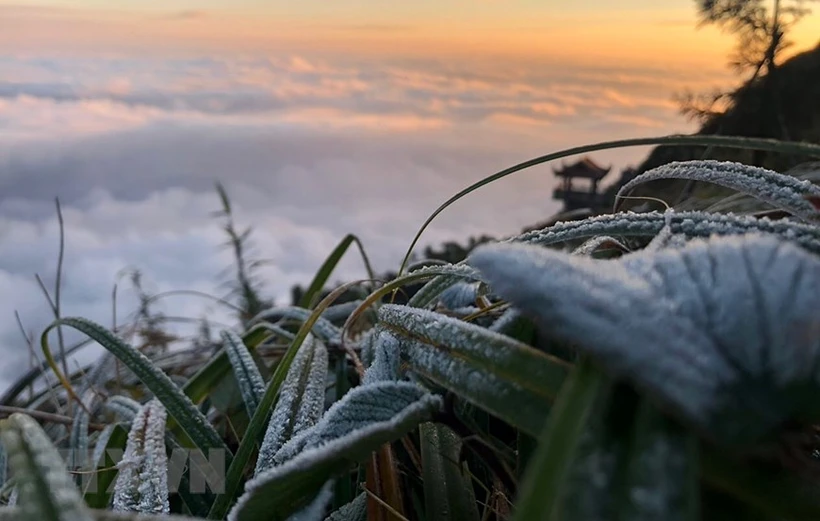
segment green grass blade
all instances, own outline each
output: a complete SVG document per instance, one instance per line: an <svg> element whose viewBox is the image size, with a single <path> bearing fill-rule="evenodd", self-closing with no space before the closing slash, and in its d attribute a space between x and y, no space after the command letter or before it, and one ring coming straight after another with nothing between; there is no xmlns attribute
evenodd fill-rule
<svg viewBox="0 0 820 521"><path fill-rule="evenodd" d="M242 484L244 474L259 440L265 430L269 414L274 405L291 364L298 350L322 313L342 294L358 282L351 282L336 289L320 302L307 319L302 324L296 336L278 364L259 405L248 426L227 472L224 493L217 496L208 515L208 519L223 519L238 493Z"/></svg>
<svg viewBox="0 0 820 521"><path fill-rule="evenodd" d="M70 326L88 336L112 353L132 371L165 407L171 416L205 455L213 451L223 451L228 463L232 456L231 452L207 419L191 401L165 373L155 367L147 357L129 345L116 338L112 333L96 323L80 318L63 318L53 322L41 335L41 345L47 361L66 387L70 389L68 382L60 372L51 354L48 344L48 333L54 328L60 325Z"/></svg>
<svg viewBox="0 0 820 521"><path fill-rule="evenodd" d="M410 244L399 270L399 276L403 273L415 247L424 231L435 218L452 204L475 191L493 182L536 165L574 155L609 149L649 145L706 146L760 150L820 157L820 145L806 143L788 142L770 139L708 135L673 135L669 136L618 140L570 148L531 159L508 168L487 177L473 184L454 195L437 208L424 222Z"/></svg>
<svg viewBox="0 0 820 521"><path fill-rule="evenodd" d="M526 472L520 489L513 519L517 521L545 521L551 519L553 510L560 498L561 491L574 460L582 433L604 382L604 376L586 360L582 360L572 371L555 404L545 426L539 441L539 446Z"/></svg>
<svg viewBox="0 0 820 521"><path fill-rule="evenodd" d="M314 278L297 305L310 310L315 303L333 271L344 255L351 244L356 244L361 254L367 273L368 279L374 280L375 276L363 246L358 237L352 234L347 234L331 253L314 276Z"/></svg>
<svg viewBox="0 0 820 521"><path fill-rule="evenodd" d="M426 520L431 521L478 521L479 513L473 495L468 487L472 487L471 481L463 475L460 463L461 439L449 428L440 424L427 422L419 427L423 474Z"/></svg>
<svg viewBox="0 0 820 521"><path fill-rule="evenodd" d="M15 413L0 423L0 437L8 454L8 460L18 482L19 498L18 503L23 507L16 521L90 521L91 518L84 504L80 493L66 469L65 463L47 435L35 420L24 414Z"/></svg>

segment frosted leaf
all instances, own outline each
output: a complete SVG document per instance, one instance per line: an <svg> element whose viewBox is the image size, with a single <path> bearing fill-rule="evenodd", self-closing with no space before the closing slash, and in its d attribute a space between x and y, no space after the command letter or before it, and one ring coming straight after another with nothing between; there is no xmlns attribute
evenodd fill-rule
<svg viewBox="0 0 820 521"><path fill-rule="evenodd" d="M20 512L19 518L24 521L91 521L91 517L86 508L80 493L66 469L66 464L42 428L30 417L24 414L15 413L3 422L0 436L7 452L8 461L17 483L15 488L18 492Z"/></svg>
<svg viewBox="0 0 820 521"><path fill-rule="evenodd" d="M369 425L391 420L398 413L417 404L430 404L439 403L426 390L414 383L404 382L382 381L353 388L343 398L332 405L317 425L315 436L312 445L320 445L356 432L361 429L366 429ZM431 401L425 399L429 396Z"/></svg>
<svg viewBox="0 0 820 521"><path fill-rule="evenodd" d="M629 378L651 397L714 440L728 444L755 443L789 418L817 418L818 408L806 395L820 384L820 326L815 311L820 308L820 259L792 245L770 237L754 235L692 241L683 249L633 253L611 261L575 257L543 248L512 244L484 246L474 251L469 260L491 281L493 290L533 317L553 336L573 343L615 375Z"/></svg>
<svg viewBox="0 0 820 521"><path fill-rule="evenodd" d="M255 475L272 466L277 452L287 440L315 424L321 416L324 409L326 379L328 367L328 354L325 344L312 335L308 335L295 355L279 393L279 398L270 418L257 461Z"/></svg>
<svg viewBox="0 0 820 521"><path fill-rule="evenodd" d="M373 344L373 360L371 364L365 372L362 381L362 385L366 385L373 382L387 380L397 380L399 377L400 355L400 345L393 335L377 327Z"/></svg>
<svg viewBox="0 0 820 521"><path fill-rule="evenodd" d="M310 437L311 442L299 454L280 465L272 467L245 483L245 492L227 517L229 521L247 521L264 512L274 519L288 516L309 504L316 496L329 478L345 473L352 463L361 461L379 447L404 435L441 408L442 400L415 384L407 382L379 382L354 388L328 410L314 428L315 435Z"/></svg>
<svg viewBox="0 0 820 521"><path fill-rule="evenodd" d="M304 322L310 317L313 312L312 310L294 306L278 307L263 311L251 319L250 326L258 322L263 321L293 320ZM341 329L333 324L328 320L320 316L313 325L312 332L318 337L324 341L329 342L335 342L339 340L341 336Z"/></svg>
<svg viewBox="0 0 820 521"><path fill-rule="evenodd" d="M0 443L0 489L6 483L7 477L7 458L5 449L2 443Z"/></svg>
<svg viewBox="0 0 820 521"><path fill-rule="evenodd" d="M537 436L541 429L548 407L563 379L566 364L550 357L508 337L479 328L486 336L472 335L466 337L463 343L445 343L443 334L432 334L430 339L416 335L428 324L448 320L467 326L476 327L431 312L394 305L396 317L383 313L381 318L385 324L392 324L400 313L407 313L401 319L406 325L409 320L416 320L407 330L408 336L396 336L401 346L402 358L414 372L453 392L533 436ZM379 312L394 311L385 305ZM509 403L515 403L516 407L510 408ZM454 325L454 335L458 331Z"/></svg>
<svg viewBox="0 0 820 521"><path fill-rule="evenodd" d="M88 444L88 432L90 417L88 412L92 407L97 395L93 390L88 390L83 393L81 399L84 407L78 407L75 412L75 416L72 423L69 441L70 455L68 463L69 468L76 469L81 469L85 467L87 463ZM82 476L77 475L78 484L81 480Z"/></svg>
<svg viewBox="0 0 820 521"><path fill-rule="evenodd" d="M168 465L165 443L166 410L155 398L142 407L132 423L128 436L124 456L118 465L119 469L115 484L113 498L113 510L160 514L169 512Z"/></svg>
<svg viewBox="0 0 820 521"><path fill-rule="evenodd" d="M7 504L10 507L17 506L19 496L19 492L18 487L15 486L12 490L9 496L9 498Z"/></svg>
<svg viewBox="0 0 820 521"><path fill-rule="evenodd" d="M665 179L684 179L707 182L730 188L758 199L807 220L815 220L819 217L817 209L810 203L806 196L820 197L820 188L810 182L762 168L731 162L724 162L713 160L700 160L696 161L674 162L652 169L637 176L622 187L617 194L616 199L628 193L636 186L651 181Z"/></svg>
<svg viewBox="0 0 820 521"><path fill-rule="evenodd" d="M375 353L375 343L377 336L377 332L376 328L369 328L362 336L359 341L360 353L360 358L364 366L367 367L372 364Z"/></svg>
<svg viewBox="0 0 820 521"><path fill-rule="evenodd" d="M92 455L92 465L96 465L101 459L104 454L107 445L116 427L116 424L107 424L97 437Z"/></svg>
<svg viewBox="0 0 820 521"><path fill-rule="evenodd" d="M474 306L479 295L479 283L471 282L473 283L461 281L443 291L439 296L439 303L446 308L452 310L469 306Z"/></svg>
<svg viewBox="0 0 820 521"><path fill-rule="evenodd" d="M312 502L304 508L288 517L288 521L323 521L326 510L333 498L334 490L333 492L334 480L328 480Z"/></svg>
<svg viewBox="0 0 820 521"><path fill-rule="evenodd" d="M435 274L436 276L413 295L407 304L414 307L425 307L433 304L442 292L454 285L465 280L477 281L481 281L480 275L477 270L465 264L455 264L457 265L434 266L427 267L414 271L413 275L422 274Z"/></svg>
<svg viewBox="0 0 820 521"><path fill-rule="evenodd" d="M121 418L129 422L132 421L142 407L142 404L128 397L121 395L110 396L106 401L105 406L108 410L113 412Z"/></svg>
<svg viewBox="0 0 820 521"><path fill-rule="evenodd" d="M520 242L544 246L601 235L635 236L654 237L666 226L670 226L670 232L693 238L707 238L713 235L740 235L756 232L775 235L794 243L812 252L820 253L820 227L785 219L773 221L765 218L701 212L675 212L671 216L658 212L637 213L629 212L588 218L580 221L561 222L541 230L535 230L504 241L506 243Z"/></svg>
<svg viewBox="0 0 820 521"><path fill-rule="evenodd" d="M606 246L614 247L623 251L629 251L629 249L619 241L607 235L601 235L589 239L582 244L572 252L575 255L586 256L590 256L596 252L599 249Z"/></svg>
<svg viewBox="0 0 820 521"><path fill-rule="evenodd" d="M249 416L252 418L265 392L265 383L255 362L240 336L231 331L222 331L222 338L226 352Z"/></svg>
<svg viewBox="0 0 820 521"><path fill-rule="evenodd" d="M330 306L321 314L323 318L331 322L344 322L352 312L356 310L363 301L361 300L355 300L353 301L347 302Z"/></svg>
<svg viewBox="0 0 820 521"><path fill-rule="evenodd" d="M365 492L360 494L350 502L344 505L327 517L325 521L367 521L367 497Z"/></svg>

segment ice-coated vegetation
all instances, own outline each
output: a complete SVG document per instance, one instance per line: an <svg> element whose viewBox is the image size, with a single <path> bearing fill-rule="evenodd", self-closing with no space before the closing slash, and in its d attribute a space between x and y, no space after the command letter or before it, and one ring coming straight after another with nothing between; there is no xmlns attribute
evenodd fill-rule
<svg viewBox="0 0 820 521"><path fill-rule="evenodd" d="M696 161L663 166L635 177L619 194L659 179L681 179L722 185L782 210L766 217L697 211L621 212L555 224L473 249L466 259L452 264L436 259L407 259L394 277L377 277L355 235L342 239L305 290L294 291L293 305L276 306L261 296L243 245L248 234L236 231L226 192L219 187L227 231L241 268L233 293L240 326L213 333L207 320L191 343L168 341L154 320L139 324L130 335L78 318L59 318L40 338L48 369L18 382L1 405L0 435L10 474L0 473L0 521L188 521L205 519L239 521L543 521L691 521L721 519L788 521L820 519L816 479L820 458L820 236L814 204L818 186L776 172L730 163ZM57 326L78 331L105 348L106 354L90 366L66 375L47 333ZM337 264L351 244L359 247L369 280L325 289ZM774 147L773 143L711 136L675 137L657 143ZM820 146L790 143L787 151L820 154ZM481 181L444 205L441 209L487 182ZM84 478L91 474L103 488L95 490Z"/></svg>

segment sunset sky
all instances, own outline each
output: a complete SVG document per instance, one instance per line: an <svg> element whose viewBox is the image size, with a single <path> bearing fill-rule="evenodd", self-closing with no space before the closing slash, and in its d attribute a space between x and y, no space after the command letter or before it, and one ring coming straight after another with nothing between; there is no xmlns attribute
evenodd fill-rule
<svg viewBox="0 0 820 521"><path fill-rule="evenodd" d="M48 308L33 278L36 272L52 283L58 240L53 198L63 203L67 237L63 313L111 323L111 288L123 268L140 268L150 290L193 289L222 295L221 272L231 263L219 225L209 214L219 206L212 184L221 179L230 193L242 224L255 224L258 255L271 261L264 273L266 291L280 303L287 303L290 285L307 282L337 242L348 232L359 234L378 271L395 268L418 227L441 202L466 185L510 165L550 151L596 141L693 131L696 126L680 116L674 97L687 89L699 91L734 85L739 79L726 67L734 39L713 27L697 28L695 4L692 0L421 0L389 3L375 0L163 0L57 0L0 2L0 295L0 352L11 355L0 367L0 385L27 363L27 351L14 322L15 309L36 335L49 320ZM421 241L428 245L484 233L502 237L551 215L560 207L551 198L553 179L549 165L487 187L443 213ZM197 300L178 299L163 304L167 314L211 318L218 324L233 324L223 311ZM813 48L820 39L820 15L816 11L793 31L794 52ZM647 148L602 152L593 158L616 174L647 154ZM362 277L361 266L352 255L340 268L338 280ZM122 321L135 301L123 282Z"/></svg>

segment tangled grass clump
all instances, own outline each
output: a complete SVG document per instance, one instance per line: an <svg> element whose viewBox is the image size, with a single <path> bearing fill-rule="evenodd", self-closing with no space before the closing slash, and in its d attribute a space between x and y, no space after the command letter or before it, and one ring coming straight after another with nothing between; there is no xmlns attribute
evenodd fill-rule
<svg viewBox="0 0 820 521"><path fill-rule="evenodd" d="M120 334L84 319L58 317L40 338L47 365L11 388L0 405L19 410L0 423L0 434L11 474L3 477L1 519L43 521L202 519L241 521L486 520L706 520L718 518L797 521L820 518L820 491L817 425L820 421L820 187L788 175L737 164L697 161L664 166L636 177L619 194L656 179L679 178L728 186L760 201L762 211L737 214L702 211L620 212L551 226L475 249L463 263L406 267L417 235L397 276L344 305L336 301L362 284L352 283L321 293L339 259L358 239L348 235L329 257L295 307L271 307L255 294L246 270L238 269L240 298L253 313L238 313L243 327L223 330L218 342L191 347L184 364L170 350L135 347ZM452 202L493 181L545 161L591 150L658 143L720 145L820 156L820 146L717 136L671 136L591 145L544 156L495 174L452 197L427 220L419 233ZM75 328L108 351L93 367L71 374L60 363L71 349L52 354L48 332L61 327ZM22 390L51 373L60 381L26 400ZM400 289L422 284L402 305L392 300ZM243 263L242 234L233 233L239 263ZM220 190L226 215L231 216L227 196Z"/></svg>

